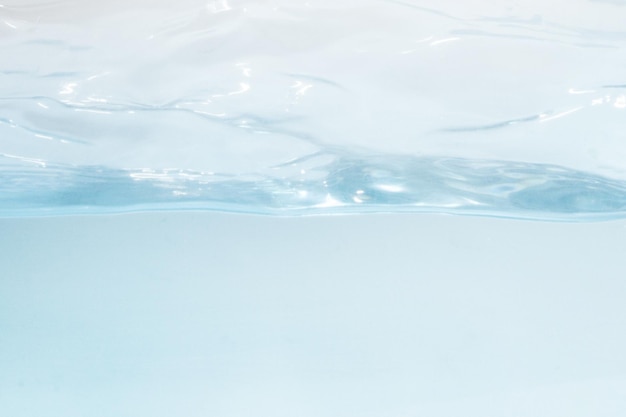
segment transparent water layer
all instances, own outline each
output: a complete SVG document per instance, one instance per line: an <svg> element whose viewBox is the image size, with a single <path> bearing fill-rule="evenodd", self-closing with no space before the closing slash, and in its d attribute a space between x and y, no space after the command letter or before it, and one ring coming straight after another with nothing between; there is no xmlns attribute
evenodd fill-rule
<svg viewBox="0 0 626 417"><path fill-rule="evenodd" d="M567 224L470 217L406 214L291 218L196 212L192 213L167 212L119 215L0 219L0 330L0 415L15 417L173 417L354 417L556 417L621 417L626 415L626 307L625 221Z"/></svg>
<svg viewBox="0 0 626 417"><path fill-rule="evenodd" d="M626 2L620 0L524 2L382 0L338 1L128 1L4 1L0 10L0 217L143 210L204 209L285 215L411 211L442 212L556 220L592 220L626 217L626 15Z"/></svg>

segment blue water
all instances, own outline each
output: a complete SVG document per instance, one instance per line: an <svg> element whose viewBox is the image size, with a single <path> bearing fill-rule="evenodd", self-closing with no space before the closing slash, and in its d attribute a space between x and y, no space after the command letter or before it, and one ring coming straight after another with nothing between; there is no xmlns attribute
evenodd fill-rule
<svg viewBox="0 0 626 417"><path fill-rule="evenodd" d="M624 1L527 2L383 1L252 1L110 2L105 3L69 1L3 1L0 15L0 217L162 210L201 209L280 215L387 212L438 212L549 220L581 221L626 218L626 30L626 9Z"/></svg>
<svg viewBox="0 0 626 417"><path fill-rule="evenodd" d="M0 0L0 416L23 417L320 417L513 417L623 417L626 413L626 261L622 252L626 238L626 2L622 0L307 0ZM335 213L369 213L357 216L308 216Z"/></svg>

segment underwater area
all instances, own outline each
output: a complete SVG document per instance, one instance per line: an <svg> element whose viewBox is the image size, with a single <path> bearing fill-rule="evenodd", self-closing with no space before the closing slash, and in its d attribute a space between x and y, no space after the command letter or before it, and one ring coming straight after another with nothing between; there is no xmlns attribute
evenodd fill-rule
<svg viewBox="0 0 626 417"><path fill-rule="evenodd" d="M0 0L0 414L14 416L353 416L623 416L626 411L626 259L626 1L622 0L440 0L131 0Z"/></svg>
<svg viewBox="0 0 626 417"><path fill-rule="evenodd" d="M11 416L247 416L462 416L620 417L626 409L626 338L623 331L626 320L626 263L623 256L626 222L552 223L423 214L301 217L291 218L194 212L158 213L0 220L2 278L0 282L0 411Z"/></svg>

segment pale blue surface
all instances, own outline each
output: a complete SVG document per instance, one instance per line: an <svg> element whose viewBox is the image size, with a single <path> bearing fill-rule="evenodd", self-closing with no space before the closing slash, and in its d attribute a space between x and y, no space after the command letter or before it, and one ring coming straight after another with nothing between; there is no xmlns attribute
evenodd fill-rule
<svg viewBox="0 0 626 417"><path fill-rule="evenodd" d="M626 411L626 308L626 263L623 256L626 223L563 224L427 215L379 215L300 218L296 219L199 213L154 214L0 220L2 278L0 282L0 412L12 416L153 416L271 417L280 416L445 416L622 417Z"/></svg>

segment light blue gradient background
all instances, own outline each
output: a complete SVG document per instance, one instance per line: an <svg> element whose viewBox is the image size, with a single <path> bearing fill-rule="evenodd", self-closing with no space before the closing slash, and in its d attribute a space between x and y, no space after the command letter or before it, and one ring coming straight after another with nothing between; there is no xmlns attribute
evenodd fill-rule
<svg viewBox="0 0 626 417"><path fill-rule="evenodd" d="M0 415L13 417L260 416L460 416L623 417L626 413L626 300L625 222L562 224L432 215L373 215L300 218L280 218L190 212L131 215L0 220Z"/></svg>

